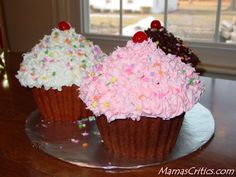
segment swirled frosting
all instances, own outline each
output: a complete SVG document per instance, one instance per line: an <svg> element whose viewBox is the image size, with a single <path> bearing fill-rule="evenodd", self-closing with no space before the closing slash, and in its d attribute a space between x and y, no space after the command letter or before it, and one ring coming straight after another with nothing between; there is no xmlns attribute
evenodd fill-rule
<svg viewBox="0 0 236 177"><path fill-rule="evenodd" d="M85 74L86 70L94 65L103 61L105 55L98 46L87 40L83 35L77 34L73 28L63 31L56 28L52 30L51 35L45 35L43 39L29 52L23 55L23 61L20 66L20 68L16 76L20 80L21 85L30 87L30 88L34 87L41 88L43 85L46 90L50 88L60 90L62 86L70 86L74 84L80 87L81 79Z"/></svg>
<svg viewBox="0 0 236 177"><path fill-rule="evenodd" d="M161 49L157 48L155 43L154 43L150 39L141 43L134 43L130 40L125 47L119 47L110 55L105 60L102 67L94 68L84 78L80 88L80 96L90 110L97 116L104 114L107 118L108 122L118 119L132 118L134 120L139 120L141 116L154 117L160 117L163 119L171 119L191 109L196 102L198 101L204 90L204 88L195 69L188 64L183 63L180 58L170 54L166 55Z"/></svg>

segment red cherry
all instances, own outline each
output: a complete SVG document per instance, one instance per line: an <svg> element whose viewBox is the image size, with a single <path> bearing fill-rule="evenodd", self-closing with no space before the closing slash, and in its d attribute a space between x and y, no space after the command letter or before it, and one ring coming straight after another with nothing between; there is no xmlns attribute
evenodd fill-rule
<svg viewBox="0 0 236 177"><path fill-rule="evenodd" d="M143 41L148 39L148 36L146 35L147 34L142 31L137 31L139 32L136 32L132 38L132 39L134 43L142 43Z"/></svg>
<svg viewBox="0 0 236 177"><path fill-rule="evenodd" d="M58 25L59 29L63 31L65 30L69 30L71 27L69 23L65 21L61 21Z"/></svg>
<svg viewBox="0 0 236 177"><path fill-rule="evenodd" d="M153 20L151 23L151 29L160 29L161 28L161 24L159 20Z"/></svg>

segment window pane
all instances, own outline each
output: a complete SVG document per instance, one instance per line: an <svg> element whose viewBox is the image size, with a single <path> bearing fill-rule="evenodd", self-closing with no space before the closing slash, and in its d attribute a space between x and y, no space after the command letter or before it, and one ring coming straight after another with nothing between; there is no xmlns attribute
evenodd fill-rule
<svg viewBox="0 0 236 177"><path fill-rule="evenodd" d="M223 42L233 44L231 43L235 44L236 42L236 0L223 0L222 3L221 19L220 32L220 42Z"/></svg>
<svg viewBox="0 0 236 177"><path fill-rule="evenodd" d="M89 3L90 11L89 15L90 21L90 33L104 34L107 35L119 35L119 19L120 19L119 15L120 1L118 0L90 0Z"/></svg>
<svg viewBox="0 0 236 177"><path fill-rule="evenodd" d="M168 6L172 6L172 4L177 2L178 4L177 9L172 12L168 13L168 22L167 29L171 32L180 37L184 39L198 41L214 41L215 26L217 6L217 0L169 0L168 2Z"/></svg>
<svg viewBox="0 0 236 177"><path fill-rule="evenodd" d="M159 1L157 0L123 0L123 25L122 32L124 36L133 36L133 34L137 31L142 31L146 29L150 26L151 21L155 19L159 19L160 21L164 22L163 20L164 14L163 16L164 6L164 0Z"/></svg>

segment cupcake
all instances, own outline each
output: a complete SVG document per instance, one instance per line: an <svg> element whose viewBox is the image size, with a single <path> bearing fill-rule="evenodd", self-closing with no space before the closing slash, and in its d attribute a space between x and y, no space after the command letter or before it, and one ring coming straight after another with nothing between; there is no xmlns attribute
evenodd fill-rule
<svg viewBox="0 0 236 177"><path fill-rule="evenodd" d="M187 46L186 46L180 38L174 36L172 33L168 32L166 28L162 26L161 25L160 21L156 20L153 20L150 26L151 27L144 31L151 40L155 43L158 48L160 48L167 54L169 53L180 57L182 62L191 64L194 67L196 67L198 63L200 63L198 56L193 52L194 51Z"/></svg>
<svg viewBox="0 0 236 177"><path fill-rule="evenodd" d="M134 36L132 40L128 41L125 47L119 47L105 59L100 71L94 70L90 72L95 72L100 74L85 77L81 85L80 96L87 106L96 116L97 125L105 145L113 154L133 158L157 158L161 159L171 152L176 142L184 117L185 112L189 111L198 101L204 90L203 86L198 74L192 66L181 61L181 58L175 55L167 54L159 48L157 48L155 43L143 32L137 32Z"/></svg>
<svg viewBox="0 0 236 177"><path fill-rule="evenodd" d="M58 26L59 28L52 29L51 35L45 35L43 39L29 52L23 55L23 61L20 66L20 68L16 76L22 86L32 88L33 95L44 120L51 121L73 121L85 116L92 114L85 109L85 105L78 97L78 91L82 78L90 67L97 65L102 62L105 55L98 46L89 41L83 36L79 34L76 34L75 30L66 22L60 22Z"/></svg>

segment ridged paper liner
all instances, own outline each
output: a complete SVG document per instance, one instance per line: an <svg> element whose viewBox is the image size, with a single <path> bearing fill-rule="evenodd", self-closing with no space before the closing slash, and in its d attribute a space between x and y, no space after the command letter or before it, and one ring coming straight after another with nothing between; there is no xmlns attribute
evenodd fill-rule
<svg viewBox="0 0 236 177"><path fill-rule="evenodd" d="M131 119L119 119L108 123L105 116L101 116L96 119L97 125L105 145L111 152L117 155L127 156L133 158L156 158L163 159L166 155L170 153L175 145L182 123L185 114L183 114L175 118L168 120L163 120L160 118L152 118L142 117L140 121L134 121Z"/></svg>
<svg viewBox="0 0 236 177"><path fill-rule="evenodd" d="M91 112L87 110L85 105L82 101L78 96L78 87L74 85L70 87L64 86L62 87L62 91L60 91L52 89L46 90L43 88L33 88L32 90L35 101L42 115L44 120L48 121L65 122L65 121L70 122L81 118L86 117L93 114Z"/></svg>

